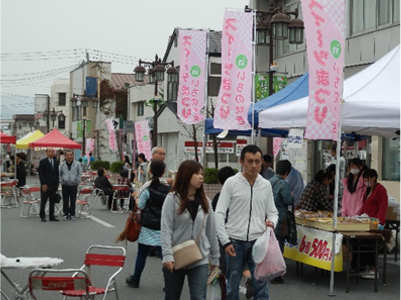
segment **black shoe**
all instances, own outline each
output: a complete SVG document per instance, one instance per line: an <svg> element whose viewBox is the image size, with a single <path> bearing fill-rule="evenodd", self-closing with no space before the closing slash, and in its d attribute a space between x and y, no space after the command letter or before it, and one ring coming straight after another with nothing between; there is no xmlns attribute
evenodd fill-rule
<svg viewBox="0 0 401 300"><path fill-rule="evenodd" d="M41 222L47 222L46 218L41 218Z"/></svg>
<svg viewBox="0 0 401 300"><path fill-rule="evenodd" d="M269 282L272 284L282 284L284 283L284 279L283 281L282 277L278 277L273 279Z"/></svg>
<svg viewBox="0 0 401 300"><path fill-rule="evenodd" d="M48 220L53 221L59 221L59 219L55 218L51 218Z"/></svg>
<svg viewBox="0 0 401 300"><path fill-rule="evenodd" d="M248 278L246 282L246 295L245 295L247 299L248 299L252 298L254 294L253 283L252 278Z"/></svg>
<svg viewBox="0 0 401 300"><path fill-rule="evenodd" d="M139 281L137 281L132 278L132 276L128 276L126 279L126 284L131 287L134 288L139 288Z"/></svg>

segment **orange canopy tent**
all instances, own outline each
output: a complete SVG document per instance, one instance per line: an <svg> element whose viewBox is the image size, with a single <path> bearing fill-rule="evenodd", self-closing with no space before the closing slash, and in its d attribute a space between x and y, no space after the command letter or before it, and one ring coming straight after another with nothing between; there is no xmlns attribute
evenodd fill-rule
<svg viewBox="0 0 401 300"><path fill-rule="evenodd" d="M76 149L81 149L81 145L80 144L73 141L66 137L62 134L56 129L54 129L41 138L33 142L29 143L30 148L39 147L51 147L55 148Z"/></svg>
<svg viewBox="0 0 401 300"><path fill-rule="evenodd" d="M15 144L16 142L16 136L10 136L1 132L0 133L0 143L3 144Z"/></svg>

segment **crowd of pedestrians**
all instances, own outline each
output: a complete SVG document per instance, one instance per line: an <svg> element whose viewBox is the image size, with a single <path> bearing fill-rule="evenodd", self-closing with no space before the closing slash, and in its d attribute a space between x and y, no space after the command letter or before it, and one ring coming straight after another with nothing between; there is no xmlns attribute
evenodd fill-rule
<svg viewBox="0 0 401 300"><path fill-rule="evenodd" d="M166 178L165 151L162 147L153 147L150 162L143 153L139 154L137 168L131 164L128 155L123 158L123 168L116 183L129 186L129 191L120 191L114 194L113 187L102 168L98 168L94 186L108 198L107 205L109 210L121 210L124 206L124 199L131 198L130 210L136 205L141 216L142 227L139 237L135 267L131 275L126 278L127 285L133 288L139 288L147 257L153 250L162 262L166 300L179 299L185 277L188 281L191 299L206 299L207 275L215 268L220 268L227 279L227 299L239 299L239 285L244 276L247 289L246 298L269 299L268 283L254 278L255 264L252 255L252 248L255 242L269 227L273 228L282 254L288 233L287 222L287 212L293 208L310 211L325 210L333 211L334 198L335 159L326 169L318 171L313 180L304 187L304 182L300 173L286 160L277 161L273 170L272 156L266 155L255 145L248 145L242 149L239 161L243 170L237 173L230 167L220 168L218 175L222 188L212 201L206 197L203 187L203 168L200 163L189 160L181 163L174 179ZM77 189L82 177L82 163L73 159L73 152L68 150L63 153L64 160L59 162L55 157L54 149L48 148L44 159L39 162L39 173L41 192L40 219L46 223L45 206L49 200L49 221L59 221L54 215L55 196L60 183L63 197L63 220L74 220ZM364 213L370 217L377 218L384 224L387 205L387 194L385 188L377 182L377 171L365 168L359 159L351 159L346 177L342 159L339 172L344 173L341 183L342 187L339 196L342 216L356 216ZM191 239L196 241L203 259L179 269L175 269L174 247ZM20 174L24 171L21 157L17 155L17 177L21 177L20 184L26 184ZM363 278L371 278L374 269L368 266ZM372 256L364 255L360 260L368 265L372 260ZM284 279L279 277L270 281L274 284L284 284ZM135 190L133 181L142 188ZM333 147L332 155L336 155Z"/></svg>

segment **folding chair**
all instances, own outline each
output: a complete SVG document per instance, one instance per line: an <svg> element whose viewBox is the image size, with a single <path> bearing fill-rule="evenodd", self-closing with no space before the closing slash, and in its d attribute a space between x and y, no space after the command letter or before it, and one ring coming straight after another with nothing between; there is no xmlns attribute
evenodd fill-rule
<svg viewBox="0 0 401 300"><path fill-rule="evenodd" d="M107 206L107 198L103 191L103 190L96 188L93 191L91 205L92 209L96 203L99 202L99 204L104 205L102 206Z"/></svg>
<svg viewBox="0 0 401 300"><path fill-rule="evenodd" d="M114 201L118 201L118 200L123 199L124 200L123 209L126 213L127 211L128 213L129 209L130 194L129 192L130 188L128 186L124 185L115 185L113 186L114 194ZM117 198L118 192L119 191L128 191L128 197L122 198ZM117 213L122 211L115 211L111 210L112 213ZM118 202L115 204L119 206Z"/></svg>
<svg viewBox="0 0 401 300"><path fill-rule="evenodd" d="M34 294L34 290L51 291L57 291L60 293L72 293L76 292L80 294L75 297L79 297L82 299L94 299L94 296L90 292L90 282L89 278L87 274L84 270L76 269L36 269L31 271L29 275L29 290L30 294L35 300L40 299ZM68 276L60 276L63 274L71 274ZM48 274L54 274L54 276L45 276ZM81 276L76 276L79 274Z"/></svg>
<svg viewBox="0 0 401 300"><path fill-rule="evenodd" d="M3 207L11 208L12 206L17 207L18 207L18 200L16 186L18 180L12 180L14 181L6 182L2 182L1 185L1 189L0 193L1 197L1 202L0 206ZM8 202L6 204L6 200L7 198Z"/></svg>
<svg viewBox="0 0 401 300"><path fill-rule="evenodd" d="M80 219L86 218L90 218L91 216L91 205L89 201L89 197L91 196L93 192L93 186L89 186L85 185L87 186L79 186L78 189L78 193L76 203L76 216L82 218Z"/></svg>
<svg viewBox="0 0 401 300"><path fill-rule="evenodd" d="M80 270L87 270L90 284L89 288L89 295L93 296L98 295L104 295L102 299L105 300L109 292L116 292L116 298L119 299L116 282L115 280L117 276L123 269L126 255L126 250L120 246L113 246L91 245L86 252L84 263ZM94 279L92 274L104 274L107 272L104 267L102 270L92 269L96 266L113 268L108 270L112 273L107 282L106 287L102 288L93 286ZM80 290L67 290L60 292L67 297L81 297L86 294L82 289ZM116 267L117 271L113 272Z"/></svg>
<svg viewBox="0 0 401 300"><path fill-rule="evenodd" d="M33 214L39 216L40 206L40 199L36 198L33 194L33 192L40 192L40 187L33 187L25 186L21 188L20 187L24 199L22 203L20 214L20 217L30 218Z"/></svg>

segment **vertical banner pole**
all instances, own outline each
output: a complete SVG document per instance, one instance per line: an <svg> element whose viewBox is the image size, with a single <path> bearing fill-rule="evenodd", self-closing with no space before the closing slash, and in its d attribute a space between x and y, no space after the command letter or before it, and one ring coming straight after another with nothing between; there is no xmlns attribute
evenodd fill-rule
<svg viewBox="0 0 401 300"><path fill-rule="evenodd" d="M252 46L253 48L253 54L252 75L252 121L251 126L252 124L251 133L251 144L255 144L255 130L254 126L255 120L255 109L254 109L256 94L255 78L256 68L256 32L256 13L257 12L253 11L253 18L254 22L253 31L254 29Z"/></svg>
<svg viewBox="0 0 401 300"><path fill-rule="evenodd" d="M209 54L210 34L210 30L208 30L207 33L206 49L205 58L205 68L206 72L205 73L205 91L204 95L205 101L205 113L206 117L204 121L203 141L202 146L202 162L203 168L207 167L206 148L206 142L207 138L206 129L206 122L208 115L209 102L208 95L208 86L209 66Z"/></svg>

